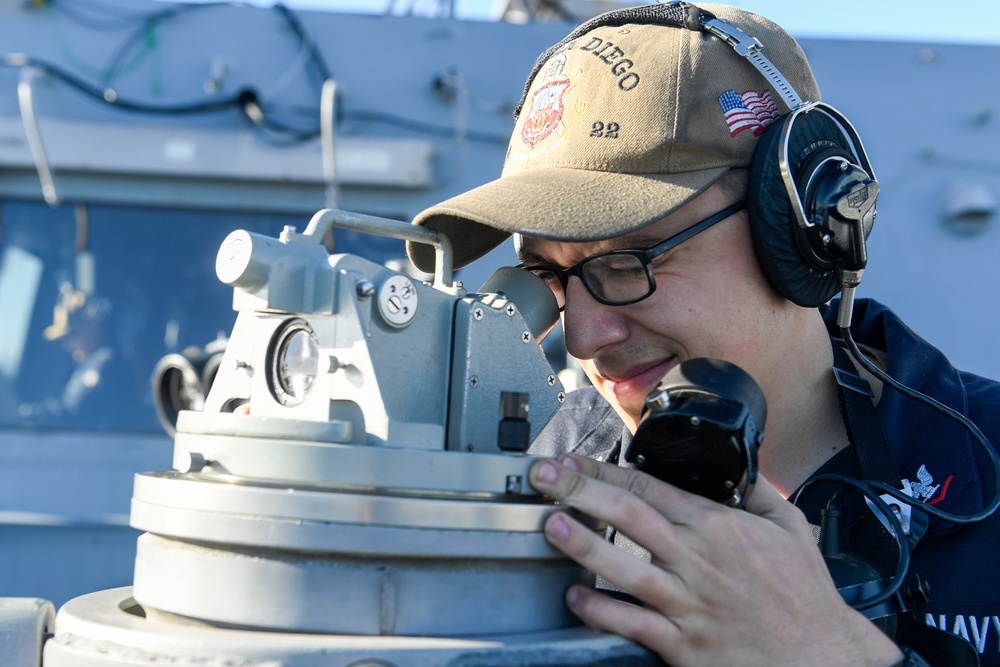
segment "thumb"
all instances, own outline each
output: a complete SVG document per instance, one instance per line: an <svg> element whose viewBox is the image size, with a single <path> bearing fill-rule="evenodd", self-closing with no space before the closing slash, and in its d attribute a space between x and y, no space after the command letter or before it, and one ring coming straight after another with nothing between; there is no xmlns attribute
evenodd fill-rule
<svg viewBox="0 0 1000 667"><path fill-rule="evenodd" d="M767 479L762 476L758 475L756 482L744 505L746 511L770 520L781 525L789 526L795 516L801 513L797 508L781 495Z"/></svg>

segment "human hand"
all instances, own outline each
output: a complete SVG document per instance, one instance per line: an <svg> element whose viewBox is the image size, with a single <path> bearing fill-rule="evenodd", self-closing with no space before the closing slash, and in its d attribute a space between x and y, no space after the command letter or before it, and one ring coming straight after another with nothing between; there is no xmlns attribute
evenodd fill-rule
<svg viewBox="0 0 1000 667"><path fill-rule="evenodd" d="M902 660L902 653L877 627L842 601L802 513L779 495L767 481L760 478L742 511L678 489L641 472L567 454L559 462L547 459L534 463L529 474L533 487L563 504L606 522L651 553L649 564L612 544L564 512L556 512L546 520L545 533L548 541L585 567L645 603L643 608L616 600L603 593L580 585L568 589L565 602L589 626L628 637L652 650L673 667L716 665L888 667Z"/></svg>

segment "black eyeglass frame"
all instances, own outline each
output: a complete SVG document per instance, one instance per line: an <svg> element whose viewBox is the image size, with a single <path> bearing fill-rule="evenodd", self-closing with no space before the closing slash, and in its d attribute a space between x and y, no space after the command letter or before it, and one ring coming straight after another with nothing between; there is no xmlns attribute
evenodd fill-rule
<svg viewBox="0 0 1000 667"><path fill-rule="evenodd" d="M563 291L563 304L559 307L560 311L564 310L569 277L575 276L579 278L591 296L600 303L613 306L622 306L634 304L647 298L655 292L656 286L651 262L658 256L676 247L717 223L746 208L748 202L744 200L735 203L708 217L690 226L678 233L646 249L628 249L614 250L589 256L572 266L565 269L549 265L520 266L527 271L547 271L555 275L560 281ZM626 255L638 258L642 265L647 279L648 289L642 296L625 301L610 301L598 295L589 283L583 271L583 266L594 260L617 255Z"/></svg>

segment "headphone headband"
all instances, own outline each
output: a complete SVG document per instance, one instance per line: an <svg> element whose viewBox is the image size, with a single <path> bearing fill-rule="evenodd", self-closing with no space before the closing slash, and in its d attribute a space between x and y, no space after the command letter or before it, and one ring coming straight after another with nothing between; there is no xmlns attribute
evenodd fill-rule
<svg viewBox="0 0 1000 667"><path fill-rule="evenodd" d="M803 102L798 94L790 83L762 52L762 45L758 39L750 36L733 26L713 16L709 13L702 11L702 17L699 22L703 31L708 32L722 39L734 49L736 53L746 58L772 85L777 92L782 96L790 110L796 110L809 102Z"/></svg>

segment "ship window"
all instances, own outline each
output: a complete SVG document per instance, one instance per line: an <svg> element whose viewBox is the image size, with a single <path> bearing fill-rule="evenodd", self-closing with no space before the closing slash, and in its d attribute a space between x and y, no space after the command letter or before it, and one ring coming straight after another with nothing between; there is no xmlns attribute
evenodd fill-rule
<svg viewBox="0 0 1000 667"><path fill-rule="evenodd" d="M232 289L222 284L214 274L216 252L226 235L237 228L276 237L286 224L304 229L309 218L288 214L70 204L52 208L35 201L0 200L0 427L17 427L133 431L162 431L153 402L151 375L159 359L195 346L200 349L229 334L235 320L232 304ZM334 230L335 251L356 254L381 263L404 256L401 241Z"/></svg>

